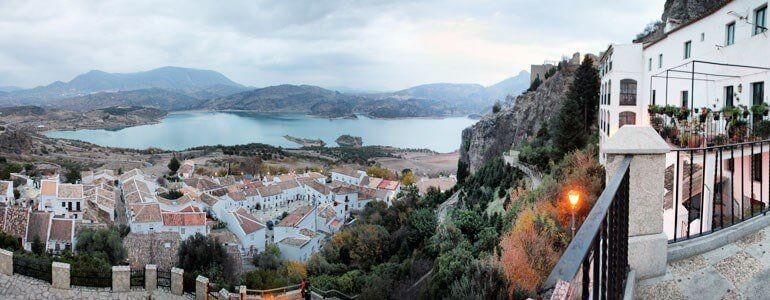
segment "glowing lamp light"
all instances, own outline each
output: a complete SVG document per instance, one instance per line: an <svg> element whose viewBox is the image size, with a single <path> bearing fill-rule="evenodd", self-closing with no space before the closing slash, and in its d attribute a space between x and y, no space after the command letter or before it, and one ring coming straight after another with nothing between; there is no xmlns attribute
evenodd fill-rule
<svg viewBox="0 0 770 300"><path fill-rule="evenodd" d="M576 207L579 201L579 198L580 196L578 192L574 190L570 190L568 194L568 199L570 204L573 208Z"/></svg>

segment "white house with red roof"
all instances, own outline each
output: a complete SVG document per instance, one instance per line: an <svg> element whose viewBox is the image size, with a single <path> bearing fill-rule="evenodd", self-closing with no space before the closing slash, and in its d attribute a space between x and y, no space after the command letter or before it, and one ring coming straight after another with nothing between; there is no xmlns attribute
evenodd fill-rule
<svg viewBox="0 0 770 300"><path fill-rule="evenodd" d="M320 250L321 242L325 235L317 230L317 208L313 206L308 205L297 208L279 222L274 228L274 240L280 249L282 258L286 260L305 262L312 254Z"/></svg>
<svg viewBox="0 0 770 300"><path fill-rule="evenodd" d="M331 175L332 181L338 181L354 185L360 185L366 174L364 171L347 168L337 168L331 170Z"/></svg>
<svg viewBox="0 0 770 300"><path fill-rule="evenodd" d="M206 225L206 213L196 206L189 205L179 211L162 211L161 214L163 225L159 231L170 232L177 232L183 240L189 237L199 233L203 235L208 235L209 231Z"/></svg>
<svg viewBox="0 0 770 300"><path fill-rule="evenodd" d="M195 165L194 161L190 160L185 160L177 171L177 174L180 178L185 179L191 178L194 174L195 170Z"/></svg>
<svg viewBox="0 0 770 300"><path fill-rule="evenodd" d="M251 253L264 251L266 244L266 226L263 224L253 215L246 209L242 207L234 207L223 214L221 219L227 223L228 230L235 234L241 244L241 252Z"/></svg>

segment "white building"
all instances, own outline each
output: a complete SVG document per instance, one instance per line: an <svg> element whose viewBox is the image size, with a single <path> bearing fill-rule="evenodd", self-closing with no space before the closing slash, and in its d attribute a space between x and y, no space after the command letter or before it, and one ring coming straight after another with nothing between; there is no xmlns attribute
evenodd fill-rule
<svg viewBox="0 0 770 300"><path fill-rule="evenodd" d="M360 185L366 174L364 171L350 169L344 168L335 169L331 170L331 175L332 181L338 181L354 185Z"/></svg>
<svg viewBox="0 0 770 300"><path fill-rule="evenodd" d="M13 182L11 181L0 181L0 203L6 203L6 204L14 200L13 187Z"/></svg>
<svg viewBox="0 0 770 300"><path fill-rule="evenodd" d="M206 213L202 211L197 207L192 205L190 205L179 211L162 211L161 214L163 226L159 231L170 232L175 232L179 234L182 240L199 233L203 235L208 235L209 231L206 225Z"/></svg>
<svg viewBox="0 0 770 300"><path fill-rule="evenodd" d="M324 235L317 231L317 208L313 206L308 205L297 208L284 218L274 228L274 239L281 251L282 258L286 260L299 261L303 262L307 260L311 254L320 250L322 240Z"/></svg>
<svg viewBox="0 0 770 300"><path fill-rule="evenodd" d="M244 252L251 253L264 251L266 244L266 226L258 221L256 217L251 214L248 210L242 207L236 207L223 214L222 218L227 224L227 228L236 235L242 246L241 251Z"/></svg>

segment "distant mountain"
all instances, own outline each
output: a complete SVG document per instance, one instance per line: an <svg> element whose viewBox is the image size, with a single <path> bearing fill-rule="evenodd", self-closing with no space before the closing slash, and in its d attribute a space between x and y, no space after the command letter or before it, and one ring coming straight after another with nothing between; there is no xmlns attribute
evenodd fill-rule
<svg viewBox="0 0 770 300"><path fill-rule="evenodd" d="M5 95L0 95L0 105L39 104L45 104L57 100L74 97L78 97L94 93L127 91L156 88L187 94L192 97L203 99L227 95L245 90L244 86L234 82L220 73L214 71L175 67L163 67L152 70L132 73L111 73L95 70L77 76L69 82L57 81L48 85L24 90L17 90Z"/></svg>
<svg viewBox="0 0 770 300"><path fill-rule="evenodd" d="M184 110L192 109L198 107L204 100L193 97L187 95L158 88L116 92L100 92L82 96L65 99L59 101L51 102L49 106L57 108L78 111L85 111L120 106L131 106L155 108L167 111Z"/></svg>
<svg viewBox="0 0 770 300"><path fill-rule="evenodd" d="M387 98L418 99L437 101L469 113L473 113L482 112L490 110L495 101L502 100L508 95L515 96L519 95L529 87L529 73L526 71L521 71L518 75L506 79L496 84L486 87L476 84L438 83L421 85L390 93L380 93L366 95L369 97L377 99Z"/></svg>
<svg viewBox="0 0 770 300"><path fill-rule="evenodd" d="M363 97L345 94L315 86L305 85L290 85L286 84L257 89L239 93L224 97L209 100L202 104L202 108L218 110L246 110L266 112L300 112L323 117L352 117L353 109L357 102L366 101Z"/></svg>
<svg viewBox="0 0 770 300"><path fill-rule="evenodd" d="M23 88L16 86L0 86L0 92L12 92L16 91L23 90Z"/></svg>

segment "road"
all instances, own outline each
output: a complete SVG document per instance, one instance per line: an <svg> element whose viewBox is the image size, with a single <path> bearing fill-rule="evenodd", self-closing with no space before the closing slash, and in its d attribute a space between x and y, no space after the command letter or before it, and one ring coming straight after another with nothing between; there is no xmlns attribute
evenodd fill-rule
<svg viewBox="0 0 770 300"><path fill-rule="evenodd" d="M439 205L437 213L438 222L439 224L443 223L447 215L448 215L449 209L456 205L459 199L459 195L460 191L457 191L456 193L451 196L445 201L441 204Z"/></svg>
<svg viewBox="0 0 770 300"><path fill-rule="evenodd" d="M505 162L510 165L520 170L528 177L530 181L530 185L529 189L533 190L537 188L541 185L542 181L542 174L532 169L532 167L526 164L520 162L511 156L505 155L503 157Z"/></svg>

